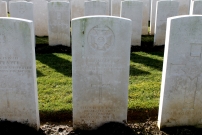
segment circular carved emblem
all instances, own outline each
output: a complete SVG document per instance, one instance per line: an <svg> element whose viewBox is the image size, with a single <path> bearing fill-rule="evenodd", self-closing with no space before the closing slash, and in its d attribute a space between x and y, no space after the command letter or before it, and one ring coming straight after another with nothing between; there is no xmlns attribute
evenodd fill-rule
<svg viewBox="0 0 202 135"><path fill-rule="evenodd" d="M114 34L112 30L108 27L106 26L98 25L94 27L89 31L88 38L88 42L91 47L97 50L102 51L107 51L112 45L113 47L114 41Z"/></svg>

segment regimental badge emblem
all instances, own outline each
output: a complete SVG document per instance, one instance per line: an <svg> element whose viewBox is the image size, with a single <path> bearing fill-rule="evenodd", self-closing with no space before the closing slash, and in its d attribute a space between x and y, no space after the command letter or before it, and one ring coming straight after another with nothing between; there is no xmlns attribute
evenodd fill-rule
<svg viewBox="0 0 202 135"><path fill-rule="evenodd" d="M102 51L106 51L111 47L114 45L114 39L115 37L113 32L108 26L98 25L94 27L89 31L88 38L88 42L91 47L96 50Z"/></svg>

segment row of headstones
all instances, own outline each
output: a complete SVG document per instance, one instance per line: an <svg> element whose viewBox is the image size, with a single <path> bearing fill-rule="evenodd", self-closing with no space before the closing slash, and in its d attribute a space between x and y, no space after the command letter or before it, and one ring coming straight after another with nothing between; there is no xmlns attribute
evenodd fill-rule
<svg viewBox="0 0 202 135"><path fill-rule="evenodd" d="M152 31L152 27L150 27L151 31L154 35L154 46L164 45L165 43L165 38L166 28L167 18L171 17L176 16L180 13L180 3L177 1L172 1L168 0L166 1L162 0L164 1L157 1L156 4L155 20L155 23L151 21L151 26L152 24L154 25L154 29ZM191 1L189 14L191 15L195 15L197 14L202 15L202 1Z"/></svg>
<svg viewBox="0 0 202 135"><path fill-rule="evenodd" d="M106 16L99 17L95 16L78 18L72 20L72 63L73 99L73 122L74 128L90 129L111 121L122 122L127 120L128 91L130 56L130 51L132 28L132 24L131 20L123 18ZM202 97L202 41L202 16L180 16L168 18L166 37L166 44L164 56L159 112L158 124L159 128L173 126L193 126L202 127ZM14 18L0 18L0 103L0 120L18 121L39 129L40 122L39 118L38 101L36 78L36 72L34 44L34 27L32 21Z"/></svg>
<svg viewBox="0 0 202 135"><path fill-rule="evenodd" d="M46 10L47 6L47 2L43 0L43 2L39 0L40 1L34 0L35 7L35 12L38 12L33 15L31 3L27 3L19 2L18 4L10 3L10 8L11 17L17 17L26 19L30 19L34 20L35 24L35 34L38 36L42 36L49 35L49 45L63 45L70 46L70 5L65 2L55 3L49 3L48 10L48 16ZM124 1L120 4L119 0L116 1L112 1L112 15L116 15L117 11L121 12L119 16L129 18L133 21L133 24L132 40L131 44L135 46L141 46L141 35L148 34L148 25L149 1ZM178 9L179 7L179 14L188 14L188 1L159 1L158 8L154 7L157 5L157 0L152 0L151 3L152 11L157 8L156 14L151 11L151 34L152 33L155 33L154 42L154 45L164 45L165 41L166 21L167 18L173 16L178 15ZM79 4L75 1L70 1L72 6L72 18L74 18L74 14L78 9L82 9L81 5L85 6L85 15L92 15L101 14L103 15L110 14L109 11L110 11L109 6L110 1L90 1L83 3L79 0ZM182 6L183 8L185 10L180 10ZM78 13L77 16L82 15ZM77 3L76 7L73 6ZM152 29L155 28L155 32ZM121 4L121 10L120 8L119 8ZM155 15L157 16L155 20ZM154 23L155 26L152 26Z"/></svg>
<svg viewBox="0 0 202 135"><path fill-rule="evenodd" d="M70 4L67 2L49 2L48 5L48 22L47 20L48 25L49 45L63 45L70 46ZM123 5L122 12L121 16L124 17L130 18L132 19L134 23L133 28L132 45L140 45L141 43L142 19L143 4L142 2L134 1L124 1L122 5ZM45 31L44 27L40 28L38 23L36 23L41 21L35 19L41 19L38 17L34 19L33 10L33 4L29 2L12 2L12 0L9 4L10 12L10 16L20 18L32 20L35 22L36 36L37 34L38 36L37 31ZM106 15L107 13L107 3L103 1L89 1L85 2L85 16L92 15Z"/></svg>

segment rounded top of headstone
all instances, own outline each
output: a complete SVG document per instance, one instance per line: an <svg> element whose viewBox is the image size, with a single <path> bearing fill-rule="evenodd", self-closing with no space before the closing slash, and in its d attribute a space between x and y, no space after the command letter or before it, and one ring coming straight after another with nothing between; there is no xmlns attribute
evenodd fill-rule
<svg viewBox="0 0 202 135"><path fill-rule="evenodd" d="M114 16L100 15L97 15L93 16L88 16L80 17L72 19L72 21L82 19L95 18L102 18L100 17L105 18L109 18L120 19L127 20L131 21L131 19L120 17Z"/></svg>
<svg viewBox="0 0 202 135"><path fill-rule="evenodd" d="M10 17L0 17L0 20L9 20L18 21L31 22L29 23L33 22L33 21L25 19L18 18Z"/></svg>

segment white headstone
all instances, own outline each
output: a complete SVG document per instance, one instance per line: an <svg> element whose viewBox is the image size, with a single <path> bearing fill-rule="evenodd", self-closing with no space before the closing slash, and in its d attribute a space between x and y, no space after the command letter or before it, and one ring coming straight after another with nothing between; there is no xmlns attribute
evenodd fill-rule
<svg viewBox="0 0 202 135"><path fill-rule="evenodd" d="M149 2L150 4L149 0L138 0L142 2L143 2L143 13L142 20L143 18L142 23L142 35L148 35L148 26L149 18L148 20L149 16L149 9L150 7ZM112 15L115 16L120 16L121 14L121 2L125 0L112 0L111 4L112 6ZM129 1L137 1L135 0L126 0Z"/></svg>
<svg viewBox="0 0 202 135"><path fill-rule="evenodd" d="M148 8L149 12L148 13L148 20L150 20L150 16L151 8L151 0L147 0L149 1Z"/></svg>
<svg viewBox="0 0 202 135"><path fill-rule="evenodd" d="M122 122L127 120L128 89L129 77L130 54L132 22L128 19L116 17L104 16L91 16L81 18L73 19L72 24L72 51L73 69L72 73L73 79L73 124L74 128L88 129L95 128L100 125L107 122L113 121Z"/></svg>
<svg viewBox="0 0 202 135"><path fill-rule="evenodd" d="M202 16L190 16L180 16L168 18L167 25L166 40L164 58L162 79L160 100L158 120L158 124L159 128L175 126L191 126L202 127L202 114L201 110L202 106L202 60Z"/></svg>
<svg viewBox="0 0 202 135"><path fill-rule="evenodd" d="M92 1L90 0L71 0L70 4L71 2L71 15L72 19L75 18L79 17L83 17L84 15L84 2L87 1ZM109 4L110 6L109 1L111 0L101 0L104 1L107 3L107 14L110 14L109 9Z"/></svg>
<svg viewBox="0 0 202 135"><path fill-rule="evenodd" d="M164 1L158 1L157 4L156 16L155 23L154 45L155 46L165 45L165 40L166 28L167 18L170 17L177 16L178 14L179 6L179 2L175 1L166 0Z"/></svg>
<svg viewBox="0 0 202 135"><path fill-rule="evenodd" d="M9 1L11 0L2 0L0 1L5 1L7 6L7 12L9 12Z"/></svg>
<svg viewBox="0 0 202 135"><path fill-rule="evenodd" d="M142 24L142 35L148 35L148 28L149 18L148 20L149 16L150 7L149 2L150 4L149 0L139 0L139 1L143 2L143 9Z"/></svg>
<svg viewBox="0 0 202 135"><path fill-rule="evenodd" d="M53 46L55 45L59 45L70 46L70 3L68 2L64 2L60 1L62 2L49 2L48 5L48 21L49 25L48 30L49 34L49 45Z"/></svg>
<svg viewBox="0 0 202 135"><path fill-rule="evenodd" d="M193 14L197 15L195 14L202 15L202 9L201 11L202 7L202 1L200 0L194 0L196 1L192 1L191 4L190 11L190 15L195 15Z"/></svg>
<svg viewBox="0 0 202 135"><path fill-rule="evenodd" d="M190 0L175 0L179 2L179 11L178 15L189 15L190 5Z"/></svg>
<svg viewBox="0 0 202 135"><path fill-rule="evenodd" d="M7 2L4 1L0 1L0 17L7 17L8 16L7 11Z"/></svg>
<svg viewBox="0 0 202 135"><path fill-rule="evenodd" d="M140 46L141 44L142 27L143 6L143 2L139 1L129 1L131 0L127 1L126 0L121 2L121 17L128 18L132 20L132 34L131 45L136 46Z"/></svg>
<svg viewBox="0 0 202 135"><path fill-rule="evenodd" d="M48 36L48 14L47 3L49 3L45 0L31 0L32 3L33 1L34 11L34 19L35 31L35 35L40 36Z"/></svg>
<svg viewBox="0 0 202 135"><path fill-rule="evenodd" d="M112 16L116 16L120 17L120 13L121 1L123 0L111 0L111 4L112 2L111 7L111 14Z"/></svg>
<svg viewBox="0 0 202 135"><path fill-rule="evenodd" d="M156 2L159 1L164 1L162 0L151 0L151 6L150 21L150 34L153 35L154 35L155 20L156 6ZM179 8L178 15L187 15L189 14L190 6L190 0L173 0L179 2Z"/></svg>
<svg viewBox="0 0 202 135"><path fill-rule="evenodd" d="M156 7L157 1L160 1L158 0L151 0L151 6L150 10L151 8L150 15L150 34L153 35L154 35L155 19L156 9Z"/></svg>
<svg viewBox="0 0 202 135"><path fill-rule="evenodd" d="M32 21L14 18L0 18L0 78L0 120L4 120L6 119L10 121L15 121L28 124L30 126L39 129L40 124L39 120L38 99L36 77L35 52L35 43L33 23Z"/></svg>
<svg viewBox="0 0 202 135"><path fill-rule="evenodd" d="M107 3L103 1L86 1L85 4L85 11L84 9L85 13L85 16L96 15L107 15Z"/></svg>
<svg viewBox="0 0 202 135"><path fill-rule="evenodd" d="M9 2L10 16L12 17L26 19L34 21L32 20L34 20L33 7L33 3L24 1L14 2L15 1L11 1Z"/></svg>
<svg viewBox="0 0 202 135"><path fill-rule="evenodd" d="M112 2L111 1L113 0L108 0L109 6L109 14L111 17L111 6Z"/></svg>

